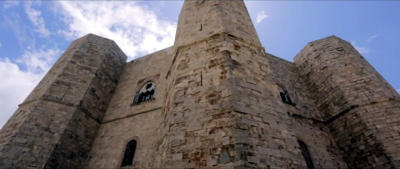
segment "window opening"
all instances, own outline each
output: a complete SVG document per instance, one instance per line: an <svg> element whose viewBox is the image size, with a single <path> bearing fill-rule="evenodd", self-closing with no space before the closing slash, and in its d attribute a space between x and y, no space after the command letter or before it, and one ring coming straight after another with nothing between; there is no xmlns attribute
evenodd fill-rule
<svg viewBox="0 0 400 169"><path fill-rule="evenodd" d="M306 144L303 141L299 140L298 141L298 142L300 146L301 151L306 163L308 169L313 169L315 168L310 154Z"/></svg>
<svg viewBox="0 0 400 169"><path fill-rule="evenodd" d="M155 88L156 88L154 84L155 83L150 82L150 83L145 84L139 92L137 97L134 103L137 104L141 104L139 103L150 101L156 99L154 98L155 92Z"/></svg>
<svg viewBox="0 0 400 169"><path fill-rule="evenodd" d="M137 144L136 140L131 140L127 145L125 151L122 163L121 162L121 167L129 166L133 165L133 161L135 154Z"/></svg>
<svg viewBox="0 0 400 169"><path fill-rule="evenodd" d="M280 96L283 102L287 104L295 106L295 105L292 100L288 92L284 90L280 91Z"/></svg>

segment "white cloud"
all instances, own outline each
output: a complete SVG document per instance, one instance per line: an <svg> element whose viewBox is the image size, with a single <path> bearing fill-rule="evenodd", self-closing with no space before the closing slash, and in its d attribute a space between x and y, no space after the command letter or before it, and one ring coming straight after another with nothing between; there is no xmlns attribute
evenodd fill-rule
<svg viewBox="0 0 400 169"><path fill-rule="evenodd" d="M86 34L91 33L111 39L115 41L128 56L130 60L144 55L173 45L176 29L176 23L159 19L154 12L144 7L140 6L135 2L98 2L100 1L93 2L85 1L81 2L69 1L59 1L60 11L64 17L64 21L68 26L68 30L63 33L70 39L74 39L82 36Z"/></svg>
<svg viewBox="0 0 400 169"><path fill-rule="evenodd" d="M369 51L369 48L360 46L358 46L356 42L353 42L351 43L354 47L360 54L364 54L364 55L369 53L370 49Z"/></svg>
<svg viewBox="0 0 400 169"><path fill-rule="evenodd" d="M46 28L45 23L40 11L33 8L32 5L32 1L26 1L24 7L25 5L25 11L28 16L29 19L33 24L36 28L36 31L43 37L47 37L51 34L50 33Z"/></svg>
<svg viewBox="0 0 400 169"><path fill-rule="evenodd" d="M3 8L5 8L5 9L13 7L18 6L20 2L15 0L8 0L10 1L7 0L5 1L3 1Z"/></svg>
<svg viewBox="0 0 400 169"><path fill-rule="evenodd" d="M21 103L27 96L39 81L44 74L37 74L30 72L22 71L17 64L13 63L7 59L0 60L0 77L2 78L2 82L0 84L0 108L1 106L0 115L0 126L1 128L4 124L11 116L17 108L17 105Z"/></svg>
<svg viewBox="0 0 400 169"><path fill-rule="evenodd" d="M368 54L369 53L369 49L365 47L354 46L357 50L359 52L362 54Z"/></svg>
<svg viewBox="0 0 400 169"><path fill-rule="evenodd" d="M26 51L20 59L15 62L10 61L8 58L0 59L0 77L2 78L2 82L0 84L0 126L1 128L4 124L11 116L17 108L17 105L23 102L23 101L36 85L49 69L53 63L56 56L60 54L60 51L57 49L47 49L45 50L30 50ZM25 66L27 70L22 70L18 64Z"/></svg>
<svg viewBox="0 0 400 169"><path fill-rule="evenodd" d="M379 37L379 35L378 34L374 34L374 35L369 36L366 41L369 42L370 42Z"/></svg>
<svg viewBox="0 0 400 169"><path fill-rule="evenodd" d="M58 49L45 49L41 50L27 50L20 59L17 60L17 63L24 64L22 65L26 66L28 72L37 73L41 73L46 71L51 67L54 62L56 57L60 54L60 50Z"/></svg>
<svg viewBox="0 0 400 169"><path fill-rule="evenodd" d="M116 41L118 44L131 59L171 46L174 40L176 28L176 23L168 21L160 20L153 11L137 5L136 2L89 2L85 1L81 2L71 1L56 1L59 11L62 15L62 19L66 23L68 28L63 32L69 38L74 39L89 33L93 33ZM0 84L0 121L0 127L7 121L17 108L17 105L23 101L52 65L57 57L62 52L58 49L36 49L33 42L32 47L28 47L21 57L13 61L6 58L0 58L0 76L2 80ZM46 28L42 13L39 9L34 9L30 0L24 3L24 9L27 15L41 36L49 36L50 34Z"/></svg>
<svg viewBox="0 0 400 169"><path fill-rule="evenodd" d="M266 14L265 11L261 11L257 14L256 21L258 23L262 22L264 19L265 19L269 17L270 16Z"/></svg>
<svg viewBox="0 0 400 169"><path fill-rule="evenodd" d="M23 102L23 101L49 69L54 62L56 57L61 52L57 49L35 49L35 40L33 37L27 36L26 31L28 30L20 29L20 27L24 26L23 23L18 22L19 16L18 14L17 20L12 26L20 43L26 44L25 39L31 39L28 43L31 47L28 46L21 56L21 57L11 60L3 55L0 59L0 75L1 79L0 88L0 128L8 120L17 108L17 105ZM50 34L45 25L44 20L40 11L33 8L32 4L37 2L25 1L24 4L23 9L29 20L33 23L35 32L39 32L39 36L48 37ZM20 4L16 3L10 3L13 5L3 6L9 8ZM13 19L7 18L9 22Z"/></svg>

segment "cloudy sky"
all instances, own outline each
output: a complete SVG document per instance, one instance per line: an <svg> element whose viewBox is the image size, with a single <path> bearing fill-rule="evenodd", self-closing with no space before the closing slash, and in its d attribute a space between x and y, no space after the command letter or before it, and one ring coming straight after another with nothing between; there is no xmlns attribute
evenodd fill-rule
<svg viewBox="0 0 400 169"><path fill-rule="evenodd" d="M88 33L92 33L115 40L131 60L152 52L171 46L174 40L178 15L184 1L95 1L0 1L0 127L5 123L23 100L35 86L73 40ZM304 1L246 1L249 12L266 51L290 61L308 42L332 35L336 35L352 43L367 60L400 92L400 48L399 44L400 34L400 2L392 1L379 2L375 1L330 1L326 2Z"/></svg>

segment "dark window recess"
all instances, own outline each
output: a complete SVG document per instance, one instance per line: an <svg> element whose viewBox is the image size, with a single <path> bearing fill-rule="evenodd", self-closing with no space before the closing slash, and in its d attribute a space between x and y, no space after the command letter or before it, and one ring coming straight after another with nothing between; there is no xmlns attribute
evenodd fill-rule
<svg viewBox="0 0 400 169"><path fill-rule="evenodd" d="M287 104L295 106L295 103L293 103L287 91L281 91L280 94L282 101Z"/></svg>
<svg viewBox="0 0 400 169"><path fill-rule="evenodd" d="M147 84L143 86L143 87L139 92L136 99L135 98L134 104L141 104L139 103L150 101L156 99L154 98L155 92L155 85L152 83L147 83Z"/></svg>
<svg viewBox="0 0 400 169"><path fill-rule="evenodd" d="M301 151L307 165L307 168L309 169L313 169L315 168L310 154L306 144L303 141L299 140L298 141L298 142L300 146Z"/></svg>
<svg viewBox="0 0 400 169"><path fill-rule="evenodd" d="M121 162L121 167L129 166L133 165L133 161L135 154L137 144L136 140L131 140L127 145L125 151L122 163Z"/></svg>

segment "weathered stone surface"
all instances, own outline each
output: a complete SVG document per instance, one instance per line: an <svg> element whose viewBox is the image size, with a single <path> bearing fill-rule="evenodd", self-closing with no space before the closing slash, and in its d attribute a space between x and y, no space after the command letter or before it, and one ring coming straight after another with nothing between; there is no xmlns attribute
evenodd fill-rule
<svg viewBox="0 0 400 169"><path fill-rule="evenodd" d="M117 87L109 105L90 154L89 163L89 168L118 168L121 164L126 144L133 139L138 140L137 152L134 158L134 167L153 168L160 162L160 152L156 150L162 139L161 135L159 132L162 121L162 113L167 83L165 79L169 66L170 65L165 63L171 63L173 48L169 48L138 59L126 64L123 70ZM155 96L155 100L137 105L133 105L134 96L138 91L148 81L153 81L157 86Z"/></svg>
<svg viewBox="0 0 400 169"><path fill-rule="evenodd" d="M281 104L279 107L291 117L285 121L288 125L289 129L293 131L297 139L301 140L307 144L313 161L316 168L347 168L347 167L340 153L341 153L327 129L323 123L319 112L315 106L315 102L305 80L299 76L297 67L292 63L281 59L269 54L266 55L271 66L272 74L274 80L278 87L283 88L288 91L295 105Z"/></svg>
<svg viewBox="0 0 400 169"><path fill-rule="evenodd" d="M400 97L394 90L349 43L336 37L330 37L310 43L296 56L294 63L283 60L265 52L261 45L242 0L189 0L184 3L180 17L174 46L126 63L126 57L113 42L90 34L74 42L24 102L0 132L0 168L121 168L128 142L137 141L133 162L122 168L308 168L400 168ZM140 91L150 83L155 85L155 94L145 102L136 102Z"/></svg>
<svg viewBox="0 0 400 169"><path fill-rule="evenodd" d="M126 57L113 41L90 34L73 42L69 48L63 55L25 101L21 105L14 115L7 123L0 132L0 164L1 168L77 168L85 166L87 162L86 158L109 101L118 82L119 76L126 59Z"/></svg>
<svg viewBox="0 0 400 169"><path fill-rule="evenodd" d="M261 44L259 40L255 29L251 21L248 13L243 1L239 0L226 1L216 0L191 0L185 1L180 15L175 42L175 46L178 47L182 45L186 45L207 38L216 34L225 33L233 35L241 38L256 45L261 46Z"/></svg>
<svg viewBox="0 0 400 169"><path fill-rule="evenodd" d="M399 168L400 132L400 98L398 94L348 42L334 36L309 43L295 58L295 63L298 68L300 76L305 80L315 101L316 107L322 116L322 120L329 130L336 142L338 146L343 152L343 156L349 167L356 168Z"/></svg>

